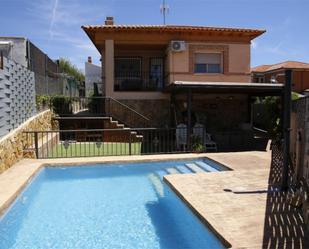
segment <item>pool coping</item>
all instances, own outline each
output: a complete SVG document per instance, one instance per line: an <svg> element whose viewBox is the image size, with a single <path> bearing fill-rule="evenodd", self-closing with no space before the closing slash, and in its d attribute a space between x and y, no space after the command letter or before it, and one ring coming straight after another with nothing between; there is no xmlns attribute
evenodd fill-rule
<svg viewBox="0 0 309 249"><path fill-rule="evenodd" d="M2 189L6 182L2 179L13 173L16 168L23 173L23 167L27 167L28 171L25 176L18 180L19 182L15 183L9 194L6 195L6 198L2 198L2 191L0 191L0 216L4 215L11 205L18 197L19 195L32 180L43 167L79 166L83 165L85 167L97 164L109 164L143 162L152 162L175 160L190 160L207 158L208 159L215 162L217 161L211 158L212 153L203 153L199 154L178 154L156 155L133 156L97 157L74 158L56 159L24 159L22 160L6 171L0 174L0 190ZM176 188L169 182L164 177L163 180L171 189L206 227L209 229L226 248L231 248L232 244L226 239L225 239L223 234L216 230L210 222L192 206ZM219 163L228 169L234 171L231 167L221 162L218 162ZM212 172L204 172L208 174Z"/></svg>
<svg viewBox="0 0 309 249"><path fill-rule="evenodd" d="M232 244L226 239L224 237L218 230L214 228L214 227L203 215L199 213L197 209L195 209L193 205L188 201L186 199L181 193L180 191L179 191L164 177L163 176L163 180L167 185L177 196L192 212L200 221L203 225L207 227L215 236L223 245L224 247L228 248L232 248ZM211 172L206 172L209 173Z"/></svg>

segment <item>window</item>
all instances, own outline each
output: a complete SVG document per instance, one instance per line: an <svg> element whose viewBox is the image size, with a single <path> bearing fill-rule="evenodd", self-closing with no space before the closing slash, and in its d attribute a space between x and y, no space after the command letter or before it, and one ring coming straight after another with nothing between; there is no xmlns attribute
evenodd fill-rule
<svg viewBox="0 0 309 249"><path fill-rule="evenodd" d="M221 53L197 53L195 54L194 63L194 72L197 73L220 73L222 72L221 61L221 57L222 57Z"/></svg>
<svg viewBox="0 0 309 249"><path fill-rule="evenodd" d="M141 77L141 58L115 58L115 77L119 78L126 77L134 77L138 78Z"/></svg>

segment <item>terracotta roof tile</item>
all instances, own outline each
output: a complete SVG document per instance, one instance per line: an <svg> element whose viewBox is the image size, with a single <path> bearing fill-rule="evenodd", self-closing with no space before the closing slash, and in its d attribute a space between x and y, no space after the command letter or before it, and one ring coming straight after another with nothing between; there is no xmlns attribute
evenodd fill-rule
<svg viewBox="0 0 309 249"><path fill-rule="evenodd" d="M296 61L286 61L280 63L269 65L262 65L255 67L251 69L251 72L264 72L276 70L281 69L309 69L309 63L300 62Z"/></svg>
<svg viewBox="0 0 309 249"><path fill-rule="evenodd" d="M156 31L154 30L163 31L212 31L219 32L217 31L238 32L243 33L254 34L259 35L265 32L265 30L254 29L234 28L218 27L196 26L173 25L86 25L81 27L86 31L96 31L100 30L104 31L111 30L117 31L115 30L147 30L152 31L150 30Z"/></svg>

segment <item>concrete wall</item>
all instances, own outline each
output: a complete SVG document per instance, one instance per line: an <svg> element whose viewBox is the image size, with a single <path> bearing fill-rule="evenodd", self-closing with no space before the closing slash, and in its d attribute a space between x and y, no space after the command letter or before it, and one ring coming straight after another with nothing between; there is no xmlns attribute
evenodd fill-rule
<svg viewBox="0 0 309 249"><path fill-rule="evenodd" d="M9 51L6 50L7 46L0 46L0 50L4 52L4 56L12 61L13 61L34 72L35 82L35 86L36 94L45 94L49 95L56 94L62 94L63 87L63 83L61 77L57 75L59 71L58 65L52 60L41 50L26 38L12 37L0 37L0 41L6 41L11 42L12 46L10 47Z"/></svg>
<svg viewBox="0 0 309 249"><path fill-rule="evenodd" d="M36 114L35 99L35 92L34 73L29 70L21 65L13 61L4 58L4 67L2 71L0 68L0 137L6 134L11 130L17 127L23 122L32 116Z"/></svg>
<svg viewBox="0 0 309 249"><path fill-rule="evenodd" d="M52 127L52 113L48 110L47 110L29 119L18 127L18 128L12 131L8 134L0 139L0 173L7 169L20 160L25 156L23 151L24 147L29 146L32 141L30 138L27 141L26 136L23 132L25 131L38 130L50 130Z"/></svg>
<svg viewBox="0 0 309 249"><path fill-rule="evenodd" d="M21 65L25 67L28 67L27 48L27 39L22 37L0 37L0 41L4 41L11 42L12 45L7 53L5 50L7 49L3 50L1 49L1 45L0 48L4 53L4 56L11 60L12 60Z"/></svg>

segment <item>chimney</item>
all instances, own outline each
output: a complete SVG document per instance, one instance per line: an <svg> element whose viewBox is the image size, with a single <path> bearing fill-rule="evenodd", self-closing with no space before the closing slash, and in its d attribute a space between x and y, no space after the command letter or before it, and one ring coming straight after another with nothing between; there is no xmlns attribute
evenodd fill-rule
<svg viewBox="0 0 309 249"><path fill-rule="evenodd" d="M90 56L88 56L88 63L92 63L92 57Z"/></svg>
<svg viewBox="0 0 309 249"><path fill-rule="evenodd" d="M107 16L105 21L105 25L114 25L114 18L110 16Z"/></svg>

